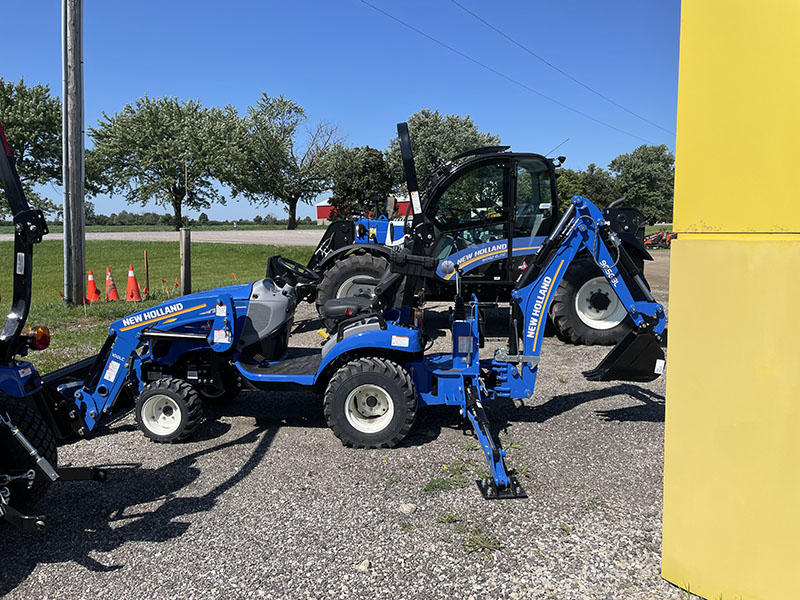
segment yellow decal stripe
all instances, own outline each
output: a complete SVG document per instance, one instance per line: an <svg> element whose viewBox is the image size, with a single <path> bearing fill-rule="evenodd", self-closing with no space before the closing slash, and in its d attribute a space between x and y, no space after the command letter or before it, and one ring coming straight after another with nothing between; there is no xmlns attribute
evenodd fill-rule
<svg viewBox="0 0 800 600"><path fill-rule="evenodd" d="M508 250L506 249L485 254L471 259L465 262L461 265L459 265L462 269L468 265L472 263L485 257L500 254L507 254ZM537 247L532 247L514 248L513 251L516 252L518 251L533 250L539 249L542 246L535 246ZM455 272L448 274L444 279L449 280L454 276Z"/></svg>
<svg viewBox="0 0 800 600"><path fill-rule="evenodd" d="M137 324L121 328L120 331L126 331L140 327L179 315L200 309L205 308L207 304L203 304L190 308L160 316L152 319L147 320Z"/></svg>
<svg viewBox="0 0 800 600"><path fill-rule="evenodd" d="M534 343L533 350L535 352L538 341L538 332L542 322L546 320L548 315L546 314L545 309L547 307L549 298L555 286L551 283L550 287L546 296L542 310L542 314L537 324L536 331L534 338ZM559 265L553 277L553 283L557 280L558 275L564 263L564 260L562 260Z"/></svg>

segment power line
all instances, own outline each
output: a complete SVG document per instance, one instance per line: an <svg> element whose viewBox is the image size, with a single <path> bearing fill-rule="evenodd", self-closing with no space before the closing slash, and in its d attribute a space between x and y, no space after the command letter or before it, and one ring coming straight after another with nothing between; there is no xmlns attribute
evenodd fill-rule
<svg viewBox="0 0 800 600"><path fill-rule="evenodd" d="M675 132L665 128L631 110L579 80L563 70L557 67L541 56L537 54L521 43L511 37L464 6L456 0L449 0L454 4L479 21L523 50L557 72L615 106L646 123L674 136Z"/></svg>
<svg viewBox="0 0 800 600"><path fill-rule="evenodd" d="M556 146L545 154L545 156L553 155L552 154L552 153L567 142L568 142L570 138L568 137L563 141Z"/></svg>
<svg viewBox="0 0 800 600"><path fill-rule="evenodd" d="M601 125L628 136L648 144L653 143L646 139L621 129L561 102L487 65L428 34L407 23L365 0L358 0L363 4L384 15L398 23L437 44L471 62L520 87L563 108Z"/></svg>

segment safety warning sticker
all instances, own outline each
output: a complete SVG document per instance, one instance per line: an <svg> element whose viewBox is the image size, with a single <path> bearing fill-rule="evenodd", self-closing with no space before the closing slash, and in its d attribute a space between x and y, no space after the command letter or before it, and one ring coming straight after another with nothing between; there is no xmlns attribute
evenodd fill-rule
<svg viewBox="0 0 800 600"><path fill-rule="evenodd" d="M109 362L109 363L104 374L103 379L112 382L116 379L121 363L113 360Z"/></svg>
<svg viewBox="0 0 800 600"><path fill-rule="evenodd" d="M214 343L226 343L230 342L231 338L231 333L229 330L221 329L215 329L214 332L214 338L213 336Z"/></svg>
<svg viewBox="0 0 800 600"><path fill-rule="evenodd" d="M391 346L402 347L409 347L409 336L401 336L393 335L391 341Z"/></svg>

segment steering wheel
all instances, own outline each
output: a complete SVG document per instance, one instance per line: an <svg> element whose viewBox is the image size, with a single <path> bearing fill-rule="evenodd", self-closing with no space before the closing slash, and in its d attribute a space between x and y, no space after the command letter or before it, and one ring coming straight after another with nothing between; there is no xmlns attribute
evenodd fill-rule
<svg viewBox="0 0 800 600"><path fill-rule="evenodd" d="M304 280L310 282L317 282L321 277L317 272L293 260L278 255L275 259L276 265L282 270L283 274L287 274L291 276L296 280Z"/></svg>

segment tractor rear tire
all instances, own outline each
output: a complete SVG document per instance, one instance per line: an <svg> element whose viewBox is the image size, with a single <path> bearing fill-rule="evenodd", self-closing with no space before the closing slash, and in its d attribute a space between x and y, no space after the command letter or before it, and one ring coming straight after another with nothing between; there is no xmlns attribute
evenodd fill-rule
<svg viewBox="0 0 800 600"><path fill-rule="evenodd" d="M53 467L57 468L57 449L54 435L32 404L32 399L23 400L0 395L0 413L8 416L13 424L18 427L28 440ZM4 425L0 424L0 474L7 474L11 471L36 469L35 464L29 455L12 436L10 430ZM29 489L26 481L14 481L7 485L10 492L9 504L14 508L24 513L40 499L52 483L37 470L37 478Z"/></svg>
<svg viewBox="0 0 800 600"><path fill-rule="evenodd" d="M373 291L375 286L357 284L353 282L359 278L369 278L380 279L389 268L388 262L383 258L369 254L352 254L337 262L325 272L317 290L316 306L319 313L324 303L331 299L367 295ZM330 319L324 319L324 325L330 330L335 328L336 322Z"/></svg>
<svg viewBox="0 0 800 600"><path fill-rule="evenodd" d="M159 443L171 443L185 440L198 428L203 419L203 410L200 398L192 386L182 380L174 379L159 379L147 385L136 399L135 416L138 427L147 438Z"/></svg>
<svg viewBox="0 0 800 600"><path fill-rule="evenodd" d="M328 384L324 399L324 412L328 425L345 446L360 448L390 448L402 441L411 429L415 420L417 407L416 391L412 380L407 371L394 362L381 358L360 358L346 364L337 371Z"/></svg>
<svg viewBox="0 0 800 600"><path fill-rule="evenodd" d="M614 345L632 329L633 323L608 282L590 257L584 257L574 261L566 272L554 296L550 313L552 321L561 339L579 345Z"/></svg>

